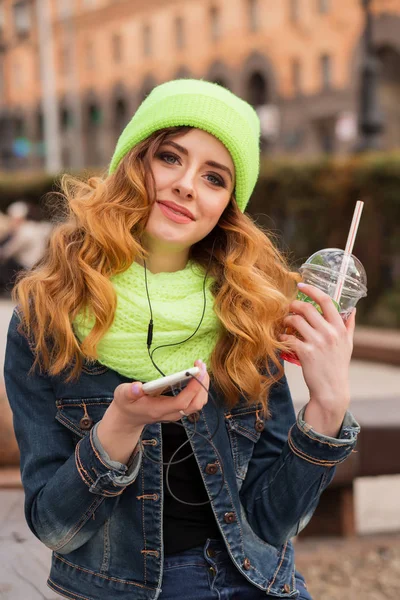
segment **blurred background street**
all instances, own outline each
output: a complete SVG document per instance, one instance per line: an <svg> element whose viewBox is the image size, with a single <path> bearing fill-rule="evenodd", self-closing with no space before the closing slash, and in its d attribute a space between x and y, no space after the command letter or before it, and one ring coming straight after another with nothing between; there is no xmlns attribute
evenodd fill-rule
<svg viewBox="0 0 400 600"><path fill-rule="evenodd" d="M56 194L61 173L70 172L83 176L105 172L118 136L141 102L157 84L174 78L202 78L225 86L252 104L259 114L262 129L260 177L247 212L272 234L294 269L321 247L344 248L356 200L363 200L365 205L353 253L363 262L368 278L368 295L357 306L357 324L351 372L352 412L363 428L356 451L339 469L305 532L296 539L298 568L304 573L314 600L398 600L400 585L400 277L400 0L84 0L0 0L0 366L4 362L5 336L13 308L10 293L16 273L35 264L43 254L54 223L61 219L64 211ZM18 457L4 385L0 376L0 600L58 599L46 586L50 553L30 533L23 518L23 497L18 470ZM299 366L285 364L296 411L309 399Z"/></svg>

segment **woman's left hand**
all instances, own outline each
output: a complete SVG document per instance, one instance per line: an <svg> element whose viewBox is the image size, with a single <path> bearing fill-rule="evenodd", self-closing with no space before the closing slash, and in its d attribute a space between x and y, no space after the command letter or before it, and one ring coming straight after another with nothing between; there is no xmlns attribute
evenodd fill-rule
<svg viewBox="0 0 400 600"><path fill-rule="evenodd" d="M318 432L333 437L337 436L350 401L349 380L349 368L353 347L353 340L355 325L355 309L345 324L331 298L324 292L311 285L301 284L298 288L307 295L319 305L323 313L322 315L312 304L296 300L291 303L289 309L292 314L288 315L284 321L286 326L294 328L301 336L302 340L293 335L284 334L280 336L281 341L288 342L291 348L297 355L301 363L304 378L310 393L310 400L306 408L304 420Z"/></svg>

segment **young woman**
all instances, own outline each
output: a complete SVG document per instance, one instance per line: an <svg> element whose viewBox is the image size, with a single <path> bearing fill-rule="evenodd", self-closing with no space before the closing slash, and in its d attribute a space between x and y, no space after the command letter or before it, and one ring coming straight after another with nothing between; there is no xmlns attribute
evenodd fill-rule
<svg viewBox="0 0 400 600"><path fill-rule="evenodd" d="M158 86L144 101L120 137L107 176L82 182L66 177L62 183L70 216L56 227L45 258L19 281L15 290L17 306L10 325L5 366L6 383L20 449L22 478L26 497L26 517L32 532L54 552L48 585L60 595L77 600L124 600L240 598L310 598L300 575L295 570L291 538L306 525L338 465L354 448L359 427L347 410L349 402L348 375L355 315L344 325L329 297L309 285L304 290L321 305L324 317L311 305L295 301L296 278L270 239L243 213L259 174L259 121L252 107L222 87L199 80L177 80ZM296 419L279 355L282 349L294 349L300 358L311 399ZM144 394L142 383L195 366L201 370L186 386L155 397ZM290 324L302 337L281 334Z"/></svg>

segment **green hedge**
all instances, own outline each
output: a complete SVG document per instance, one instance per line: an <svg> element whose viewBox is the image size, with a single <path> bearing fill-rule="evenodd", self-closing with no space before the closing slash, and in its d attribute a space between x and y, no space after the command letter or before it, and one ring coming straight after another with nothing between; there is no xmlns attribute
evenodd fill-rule
<svg viewBox="0 0 400 600"><path fill-rule="evenodd" d="M400 327L400 153L391 154L381 153L340 160L319 159L312 162L302 162L264 158L261 167L261 175L248 209L258 222L279 235L281 248L288 254L293 266L298 267L310 254L324 247L344 247L356 201L360 199L366 201L355 246L354 253L364 264L368 278L368 297L360 302L358 309L358 322L386 327ZM54 178L38 174L34 175L0 174L0 210L4 211L10 202L21 198L31 202L43 204L43 194L57 187Z"/></svg>
<svg viewBox="0 0 400 600"><path fill-rule="evenodd" d="M251 202L250 211L261 224L282 234L282 249L289 251L294 266L299 266L310 254L323 247L337 247L344 248L356 201L363 200L365 204L354 249L354 253L365 266L368 278L368 297L359 303L357 321L384 327L400 327L400 153L370 155L343 160L322 160L304 163L264 159L262 166L262 175Z"/></svg>

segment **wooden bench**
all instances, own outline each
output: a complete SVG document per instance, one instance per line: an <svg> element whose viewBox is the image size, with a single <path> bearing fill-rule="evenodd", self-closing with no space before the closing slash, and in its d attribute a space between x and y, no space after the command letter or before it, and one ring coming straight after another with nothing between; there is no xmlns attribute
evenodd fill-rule
<svg viewBox="0 0 400 600"><path fill-rule="evenodd" d="M322 495L318 506L310 522L305 529L301 532L300 537L306 537L337 536L348 537L356 534L356 527L354 493L354 483L357 478L400 474L400 392L398 397L386 399L354 401L351 406L351 410L361 426L361 430L355 450L344 462L338 465L334 479Z"/></svg>
<svg viewBox="0 0 400 600"><path fill-rule="evenodd" d="M400 330L387 330L380 328L376 328L357 325L354 337L354 345L352 357L360 360L377 362L396 366L400 365Z"/></svg>

